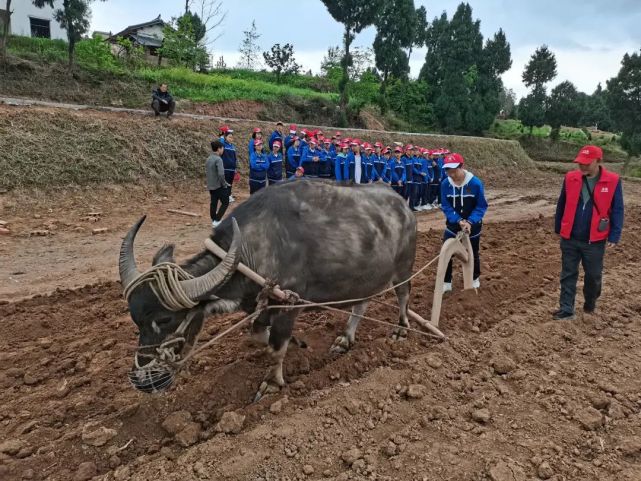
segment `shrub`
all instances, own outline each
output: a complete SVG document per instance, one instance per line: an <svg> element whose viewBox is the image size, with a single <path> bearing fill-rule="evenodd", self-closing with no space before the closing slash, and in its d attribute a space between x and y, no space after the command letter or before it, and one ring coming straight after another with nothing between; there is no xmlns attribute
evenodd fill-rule
<svg viewBox="0 0 641 481"><path fill-rule="evenodd" d="M118 65L116 60L111 51L109 44L97 37L91 39L79 41L76 45L76 57L79 64L83 67L102 71L113 72L118 70Z"/></svg>
<svg viewBox="0 0 641 481"><path fill-rule="evenodd" d="M9 52L16 56L23 58L27 58L49 62L65 62L67 58L67 43L62 40L55 40L43 38L37 38L17 36L13 36L9 38L7 47Z"/></svg>

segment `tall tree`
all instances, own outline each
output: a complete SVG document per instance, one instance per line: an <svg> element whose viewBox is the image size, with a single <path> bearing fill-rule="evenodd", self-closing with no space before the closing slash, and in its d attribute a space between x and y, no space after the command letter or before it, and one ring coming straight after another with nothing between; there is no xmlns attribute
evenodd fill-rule
<svg viewBox="0 0 641 481"><path fill-rule="evenodd" d="M523 72L522 77L523 83L528 87L532 87L532 93L524 98L519 105L519 118L524 126L529 127L531 135L534 127L541 127L545 121L546 103L547 98L545 84L549 82L555 78L557 74L557 65L555 56L545 44L537 49L531 57Z"/></svg>
<svg viewBox="0 0 641 481"><path fill-rule="evenodd" d="M557 64L555 56L545 44L537 49L531 57L522 75L523 83L528 87L540 88L555 78L557 74Z"/></svg>
<svg viewBox="0 0 641 481"><path fill-rule="evenodd" d="M415 10L414 16L411 20L411 23L408 24L411 29L412 39L407 54L409 64L412 52L415 47L419 48L425 45L427 31L429 24L427 20L427 12L425 7L422 6Z"/></svg>
<svg viewBox="0 0 641 481"><path fill-rule="evenodd" d="M244 69L253 70L257 68L259 61L258 57L260 52L260 48L258 44L258 40L261 36L257 31L255 20L252 20L251 29L243 32L244 37L239 50L241 54L241 57L238 64L239 67Z"/></svg>
<svg viewBox="0 0 641 481"><path fill-rule="evenodd" d="M373 45L376 65L382 75L379 102L382 112L385 113L386 107L386 90L390 75L396 78L405 79L410 71L408 56L403 49L411 47L414 36L414 30L409 25L414 23L415 17L414 0L399 0L392 2L385 2L376 19L375 24L377 31Z"/></svg>
<svg viewBox="0 0 641 481"><path fill-rule="evenodd" d="M2 56L3 62L6 61L7 54L6 52L9 32L10 24L10 20L12 13L11 6L12 0L6 0L4 14L0 20L2 27L2 35L0 38L0 55Z"/></svg>
<svg viewBox="0 0 641 481"><path fill-rule="evenodd" d="M269 52L263 52L263 57L266 63L276 75L277 83L280 83L282 74L283 75L298 73L300 69L300 65L295 62L293 47L292 45L288 43L281 47L278 43L273 46Z"/></svg>
<svg viewBox="0 0 641 481"><path fill-rule="evenodd" d="M616 128L622 132L621 144L631 156L641 154L641 55L638 51L631 55L626 53L622 59L621 66L617 76L607 81L607 104L611 112L612 120Z"/></svg>
<svg viewBox="0 0 641 481"><path fill-rule="evenodd" d="M450 21L445 13L433 20L426 33L426 57L419 79L429 85L428 100L434 107L434 118L438 127L447 132L481 133L489 127L500 110L499 94L502 86L500 75L511 67L510 47L503 32L499 31L494 37L483 44L483 37L480 31L480 21L473 18L472 10L469 4L461 3Z"/></svg>
<svg viewBox="0 0 641 481"><path fill-rule="evenodd" d="M343 37L344 49L344 55L342 61L342 66L343 74L339 86L341 107L344 111L348 102L348 84L349 80L348 67L352 64L352 59L350 53L350 47L354 39L356 34L360 33L363 29L373 24L382 4L382 0L322 0L332 17L344 26L344 33Z"/></svg>
<svg viewBox="0 0 641 481"><path fill-rule="evenodd" d="M554 140L558 139L559 135L560 127L564 125L574 127L578 126L581 115L581 104L579 98L579 93L574 85L568 81L564 81L552 89L549 97L547 101L547 108L545 116L546 122L551 126L552 130L550 137Z"/></svg>
<svg viewBox="0 0 641 481"><path fill-rule="evenodd" d="M217 40L223 33L214 33L223 23L226 18L227 13L223 8L222 0L185 0L185 12L192 12L198 16L200 21L205 28L203 38L200 42L203 46L207 48Z"/></svg>
<svg viewBox="0 0 641 481"><path fill-rule="evenodd" d="M164 37L160 53L163 57L171 60L173 64L190 68L193 70L199 69L203 72L208 67L209 61L209 56L205 48L200 43L203 37L202 25L197 17L188 12L178 18L172 19L171 23L165 26L163 31Z"/></svg>
<svg viewBox="0 0 641 481"><path fill-rule="evenodd" d="M92 0L63 0L62 4L62 8L58 8L54 13L54 18L67 33L68 47L68 64L69 70L73 69L75 45L89 29L89 21L91 12L89 5ZM40 9L46 6L54 7L54 0L33 0L33 4Z"/></svg>

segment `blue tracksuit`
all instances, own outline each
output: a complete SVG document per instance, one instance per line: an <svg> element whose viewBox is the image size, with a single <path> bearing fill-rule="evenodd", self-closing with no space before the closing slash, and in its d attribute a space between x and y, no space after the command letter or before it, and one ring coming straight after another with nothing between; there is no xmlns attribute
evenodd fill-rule
<svg viewBox="0 0 641 481"><path fill-rule="evenodd" d="M422 170L425 174L423 181L421 199L420 205L425 205L433 203L432 196L433 196L432 191L434 190L432 185L433 183L433 170L432 163L430 159L422 158Z"/></svg>
<svg viewBox="0 0 641 481"><path fill-rule="evenodd" d="M371 177L373 181L381 180L386 166L386 161L382 155L373 154L369 157L372 163L372 177Z"/></svg>
<svg viewBox="0 0 641 481"><path fill-rule="evenodd" d="M410 197L410 208L415 209L419 206L422 194L423 184L424 180L422 158L414 156L410 159L412 159L412 187Z"/></svg>
<svg viewBox="0 0 641 481"><path fill-rule="evenodd" d="M269 181L269 185L273 185L272 184L282 180L283 176L283 157L281 153L275 154L271 151L267 156L267 160L269 164L268 169L267 176Z"/></svg>
<svg viewBox="0 0 641 481"><path fill-rule="evenodd" d="M284 140L284 145L286 152L292 145L293 147L294 142L293 137L294 139L294 134L290 134L286 136Z"/></svg>
<svg viewBox="0 0 641 481"><path fill-rule="evenodd" d="M398 162L395 158L390 160L388 168L389 175L388 178L390 183L392 187L399 195L404 196L404 186L406 182L406 170L404 160L401 158ZM400 181L401 185L398 185Z"/></svg>
<svg viewBox="0 0 641 481"><path fill-rule="evenodd" d="M373 163L371 157L365 154L360 154L362 155L361 160L362 164L361 183L368 183L372 180Z"/></svg>
<svg viewBox="0 0 641 481"><path fill-rule="evenodd" d="M250 157L250 166L249 177L250 195L266 186L267 179L267 174L269 167L269 162L266 156L261 152L254 152Z"/></svg>
<svg viewBox="0 0 641 481"><path fill-rule="evenodd" d="M405 166L406 174L405 184L403 193L403 197L408 201L410 199L413 187L413 158L405 155L402 158Z"/></svg>
<svg viewBox="0 0 641 481"><path fill-rule="evenodd" d="M334 160L334 176L337 181L345 180L344 175L347 154L339 152L336 156Z"/></svg>
<svg viewBox="0 0 641 481"><path fill-rule="evenodd" d="M441 191L440 186L443 179L442 162L441 163L438 158L436 159L430 159L430 164L432 168L432 179L430 187L429 199L429 203L434 203L441 204Z"/></svg>
<svg viewBox="0 0 641 481"><path fill-rule="evenodd" d="M237 167L237 163L236 150L234 144L228 142L221 136L221 142L223 143L224 149L222 156L225 180L231 186L233 182Z"/></svg>
<svg viewBox="0 0 641 481"><path fill-rule="evenodd" d="M343 175L343 180L348 181L355 181L356 159L354 152L350 151L347 155L346 159L345 159ZM363 155L364 154L360 153L361 171L361 180L362 178L362 170L363 172L362 163Z"/></svg>
<svg viewBox="0 0 641 481"><path fill-rule="evenodd" d="M320 162L319 169L319 176L323 178L330 178L333 176L334 164L334 159L330 150L321 150L319 158Z"/></svg>
<svg viewBox="0 0 641 481"><path fill-rule="evenodd" d="M270 152L271 151L273 151L273 143L277 140L281 143L281 147L280 151L282 152L283 139L282 134L276 130L274 131L273 131L270 137L268 143Z"/></svg>
<svg viewBox="0 0 641 481"><path fill-rule="evenodd" d="M297 149L294 145L290 146L287 151L287 155L286 174L288 178L295 173L297 167L301 165L300 163L302 151L301 150L300 143Z"/></svg>
<svg viewBox="0 0 641 481"><path fill-rule="evenodd" d="M446 228L444 234L444 240L455 237L461 229L459 222L466 219L471 225L470 239L474 254L474 280L480 276L480 259L479 255L482 221L488 207L484 192L484 187L481 181L470 172L466 172L465 180L460 187L455 185L449 177L445 178L441 184L441 190L442 210L446 217ZM451 282L452 276L452 265L450 261L445 276L445 282Z"/></svg>
<svg viewBox="0 0 641 481"><path fill-rule="evenodd" d="M311 177L318 177L319 173L319 162L315 162L313 159L314 157L318 157L320 161L320 150L309 147L303 150L301 157L300 165L304 168L306 176Z"/></svg>

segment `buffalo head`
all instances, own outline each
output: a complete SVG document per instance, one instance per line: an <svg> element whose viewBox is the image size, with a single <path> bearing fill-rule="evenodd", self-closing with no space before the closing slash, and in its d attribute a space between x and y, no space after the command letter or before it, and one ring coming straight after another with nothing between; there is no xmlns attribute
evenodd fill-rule
<svg viewBox="0 0 641 481"><path fill-rule="evenodd" d="M120 251L119 268L121 283L126 294L131 316L139 331L139 344L129 376L135 388L147 393L162 391L170 386L181 363L195 344L206 314L208 303L217 298L215 294L232 276L239 261L241 236L237 223L232 218L233 238L226 257L214 267L197 277L176 275L172 245L161 248L153 258L153 268L143 274L137 269L134 252L134 241L137 233L146 218L142 217L129 231L123 240ZM176 280L173 284L167 280L171 276Z"/></svg>

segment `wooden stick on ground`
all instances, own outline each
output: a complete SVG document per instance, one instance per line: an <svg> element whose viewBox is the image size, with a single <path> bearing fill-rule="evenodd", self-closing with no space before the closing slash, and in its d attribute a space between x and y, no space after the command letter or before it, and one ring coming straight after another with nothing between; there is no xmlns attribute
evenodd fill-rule
<svg viewBox="0 0 641 481"><path fill-rule="evenodd" d="M167 209L167 212L176 214L188 216L193 217L198 217L202 216L200 214L191 212L174 209Z"/></svg>

